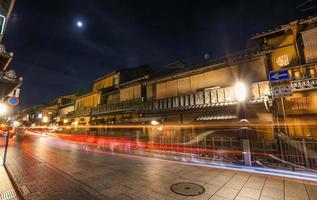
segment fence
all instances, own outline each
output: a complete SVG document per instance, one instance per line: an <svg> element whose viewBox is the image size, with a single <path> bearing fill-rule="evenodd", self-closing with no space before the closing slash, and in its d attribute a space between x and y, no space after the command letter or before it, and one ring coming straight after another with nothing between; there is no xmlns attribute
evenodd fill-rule
<svg viewBox="0 0 317 200"><path fill-rule="evenodd" d="M298 168L304 168L317 169L317 158L316 154L317 146L317 140L310 140L300 139L302 140L294 139L286 139L284 140L276 140L272 141L258 140L251 143L252 145L253 152L255 152L254 156L256 160L261 161L263 164L271 166L275 164L281 166L285 167Z"/></svg>
<svg viewBox="0 0 317 200"><path fill-rule="evenodd" d="M298 140L294 139L276 140L265 140L253 139L250 140L252 161L253 165L258 165L270 167L285 168L293 169L293 170L306 168L311 169L317 169L317 140L304 140L306 139ZM160 149L166 151L170 151L194 154L198 158L239 164L243 164L244 160L243 159L244 150L241 140L229 138L205 136L201 138L197 137L180 137L160 136Z"/></svg>

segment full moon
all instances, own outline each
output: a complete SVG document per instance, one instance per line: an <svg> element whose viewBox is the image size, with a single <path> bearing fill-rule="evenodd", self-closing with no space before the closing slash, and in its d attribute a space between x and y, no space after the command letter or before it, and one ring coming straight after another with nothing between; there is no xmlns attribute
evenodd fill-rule
<svg viewBox="0 0 317 200"><path fill-rule="evenodd" d="M81 28L83 26L83 22L81 21L77 21L77 24L76 22L77 27Z"/></svg>

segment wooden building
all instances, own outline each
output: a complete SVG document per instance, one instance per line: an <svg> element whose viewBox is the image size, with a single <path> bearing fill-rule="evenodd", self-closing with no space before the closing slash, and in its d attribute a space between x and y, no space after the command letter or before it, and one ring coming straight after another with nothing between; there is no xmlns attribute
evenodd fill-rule
<svg viewBox="0 0 317 200"><path fill-rule="evenodd" d="M147 95L141 111L144 118L156 119L164 125L175 125L184 126L193 125L193 128L169 128L165 129L166 134L185 135L198 135L213 126L217 126L214 134L226 135L229 137L239 137L239 127L230 128L230 125L239 123L240 119L239 109L242 107L246 113L246 118L257 123L261 122L266 123L272 121L272 116L265 108L265 99L270 95L269 86L267 79L266 60L265 53L259 49L255 48L229 55L216 59L193 65L184 66L168 72L155 74L145 81ZM242 82L247 86L248 98L245 103L239 103L236 98L234 86L237 82ZM264 127L265 130L258 131L264 128L258 128L254 127L250 134L251 137L273 137L272 128ZM194 128L197 124L207 126L200 128Z"/></svg>
<svg viewBox="0 0 317 200"><path fill-rule="evenodd" d="M285 98L286 120L289 125L286 134L295 137L317 137L317 127L316 123L317 117L317 72L317 17L309 17L311 18L291 22L275 29L270 31L255 35L252 39L260 42L262 48L266 50L266 55L268 59L268 70L273 71L284 69L287 69L291 78L292 91L293 91L292 95ZM275 100L279 103L278 110L280 119L283 120L282 106L280 98Z"/></svg>

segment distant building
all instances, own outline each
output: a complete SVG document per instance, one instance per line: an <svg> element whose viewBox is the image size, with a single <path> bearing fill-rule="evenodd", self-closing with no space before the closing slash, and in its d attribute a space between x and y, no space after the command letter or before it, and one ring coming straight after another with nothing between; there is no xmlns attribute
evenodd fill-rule
<svg viewBox="0 0 317 200"><path fill-rule="evenodd" d="M85 94L77 97L74 101L74 111L70 113L65 121L69 124L76 123L74 124L82 125L106 123L110 123L115 121L122 120L122 114L129 115L136 114L133 106L130 107L132 100L139 107L141 106L142 96L141 81L153 71L149 66L145 65L143 66L130 68L118 70L116 70L92 82L92 90Z"/></svg>
<svg viewBox="0 0 317 200"><path fill-rule="evenodd" d="M47 106L43 104L38 104L40 105L35 105L31 107L23 109L23 110L17 112L14 117L14 120L18 122L22 125L26 126L30 126L33 124L39 124L39 126L42 122L43 114L42 110Z"/></svg>
<svg viewBox="0 0 317 200"><path fill-rule="evenodd" d="M79 95L80 97L80 93L74 93L72 94L60 96L54 99L51 105L55 105L57 108L57 110L54 117L53 118L53 122L60 124L64 124L63 123L64 118L67 118L67 115L72 112L74 111L74 104L75 100Z"/></svg>

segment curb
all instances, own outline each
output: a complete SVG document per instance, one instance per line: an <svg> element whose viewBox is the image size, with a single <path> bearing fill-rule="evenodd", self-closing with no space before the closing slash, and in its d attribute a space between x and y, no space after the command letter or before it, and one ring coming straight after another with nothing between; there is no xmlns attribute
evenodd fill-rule
<svg viewBox="0 0 317 200"><path fill-rule="evenodd" d="M20 189L19 189L18 185L14 179L12 175L8 169L6 165L6 163L3 164L5 165L3 165L8 176L11 182L16 193L18 198L22 200L25 200Z"/></svg>

